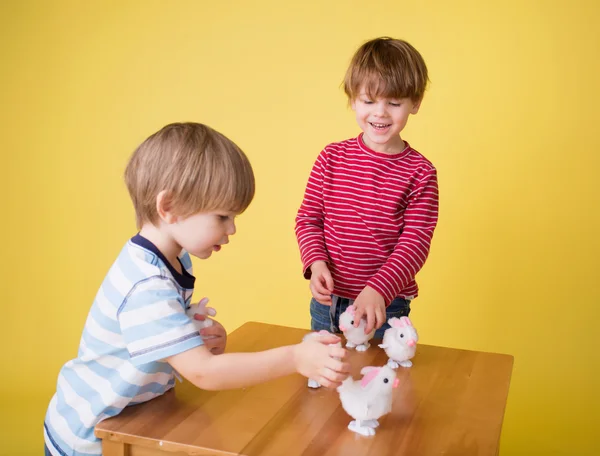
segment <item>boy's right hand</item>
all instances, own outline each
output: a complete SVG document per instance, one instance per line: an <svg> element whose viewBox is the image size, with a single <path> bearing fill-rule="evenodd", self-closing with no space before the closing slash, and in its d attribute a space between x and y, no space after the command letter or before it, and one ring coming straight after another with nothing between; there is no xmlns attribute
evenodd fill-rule
<svg viewBox="0 0 600 456"><path fill-rule="evenodd" d="M323 386L330 388L336 388L341 385L341 382L346 379L350 371L350 364L342 361L346 355L346 350L338 346L332 345L342 341L339 337L332 334L323 335L319 334L314 337L308 338L301 343L294 346L294 365L297 372L306 377L317 381Z"/></svg>
<svg viewBox="0 0 600 456"><path fill-rule="evenodd" d="M310 266L311 270L310 289L315 300L324 305L331 305L331 294L333 293L334 285L333 279L325 261L316 261Z"/></svg>

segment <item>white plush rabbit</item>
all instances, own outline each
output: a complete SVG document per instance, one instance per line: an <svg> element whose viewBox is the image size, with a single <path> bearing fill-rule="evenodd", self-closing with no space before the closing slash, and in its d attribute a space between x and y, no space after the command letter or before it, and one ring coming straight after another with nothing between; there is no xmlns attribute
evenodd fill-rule
<svg viewBox="0 0 600 456"><path fill-rule="evenodd" d="M337 389L343 409L355 420L348 425L348 429L365 436L375 435L375 428L379 426L378 419L391 411L392 401L392 389L397 387L399 382L393 369L386 365L382 367L364 367L361 371L363 379L355 381L349 376Z"/></svg>
<svg viewBox="0 0 600 456"><path fill-rule="evenodd" d="M374 337L375 329L368 334L365 334L366 318L362 318L358 327L354 327L356 309L354 305L346 307L348 308L340 315L339 322L339 328L343 333L347 340L346 348L352 348L356 347L356 351L364 351L368 349L370 345L368 341Z"/></svg>
<svg viewBox="0 0 600 456"><path fill-rule="evenodd" d="M411 321L408 317L403 317L397 318L393 317L388 322L391 327L386 330L384 334L383 341L379 346L384 349L389 358L388 365L394 369L400 366L405 367L412 367L412 361L410 361L414 356L416 352L416 347L418 340L418 334Z"/></svg>
<svg viewBox="0 0 600 456"><path fill-rule="evenodd" d="M303 337L303 341L313 337L320 335L327 335L332 334L325 330L321 330L317 332L311 332L307 334ZM313 379L308 379L308 387L313 388L319 388L322 386L317 380ZM339 343L333 344L334 345L341 348L341 342L337 342Z"/></svg>
<svg viewBox="0 0 600 456"><path fill-rule="evenodd" d="M191 304L186 313L192 320L196 326L199 332L204 328L209 327L213 325L213 321L207 317L204 321L193 319L195 314L214 317L216 314L216 310L213 308L207 306L209 299L206 297L201 299L199 303L195 304Z"/></svg>

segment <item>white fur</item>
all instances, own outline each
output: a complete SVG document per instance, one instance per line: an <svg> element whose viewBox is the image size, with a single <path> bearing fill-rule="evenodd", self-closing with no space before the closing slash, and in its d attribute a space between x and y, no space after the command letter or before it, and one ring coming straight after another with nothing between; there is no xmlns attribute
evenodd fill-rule
<svg viewBox="0 0 600 456"><path fill-rule="evenodd" d="M383 341L379 346L384 349L389 358L388 365L393 368L404 367L411 367L413 363L409 360L415 356L418 339L418 335L416 330L408 318L402 317L401 319L393 318L389 320L390 328L385 331ZM413 346L409 346L409 341L415 342Z"/></svg>
<svg viewBox="0 0 600 456"><path fill-rule="evenodd" d="M349 306L340 316L339 321L339 325L347 341L346 347L351 348L356 347L356 351L364 351L368 349L370 345L368 341L374 337L375 329L368 334L365 335L366 319L362 318L358 327L354 327L354 315L355 309L353 306Z"/></svg>
<svg viewBox="0 0 600 456"><path fill-rule="evenodd" d="M202 298L198 304L191 304L186 313L194 323L199 332L200 331L205 328L213 325L213 321L208 318L203 321L193 319L196 314L214 317L216 314L215 308L207 307L209 300L208 298Z"/></svg>
<svg viewBox="0 0 600 456"><path fill-rule="evenodd" d="M355 421L351 421L348 427L351 430L360 434L368 436L375 434L375 428L379 426L378 419L391 411L392 401L392 393L395 386L396 372L388 366L384 366L380 368L366 367L361 370L361 374L366 375L371 369L378 369L377 374L363 387L360 380L355 381L349 376L337 390L339 393L342 406L344 409ZM387 382L383 380L387 378Z"/></svg>

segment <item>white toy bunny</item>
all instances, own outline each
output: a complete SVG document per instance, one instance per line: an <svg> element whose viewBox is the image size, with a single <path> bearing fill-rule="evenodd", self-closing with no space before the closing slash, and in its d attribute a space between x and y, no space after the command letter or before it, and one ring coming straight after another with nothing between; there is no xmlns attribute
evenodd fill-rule
<svg viewBox="0 0 600 456"><path fill-rule="evenodd" d="M214 317L216 314L216 310L213 308L207 306L209 299L206 297L201 299L199 303L190 305L190 306L186 313L192 320L197 328L199 332L204 328L209 327L213 325L213 321L207 317L205 320L196 320L194 317L195 314ZM207 338L215 337L213 336L208 336Z"/></svg>
<svg viewBox="0 0 600 456"><path fill-rule="evenodd" d="M303 341L316 336L321 335L330 335L331 333L325 330L321 330L317 332L311 332L307 334L303 337ZM312 379L308 379L308 387L313 388L320 388L322 385L316 380ZM341 342L337 342L339 343L333 344L334 345L341 348Z"/></svg>
<svg viewBox="0 0 600 456"><path fill-rule="evenodd" d="M368 341L374 337L375 329L368 334L365 334L366 318L362 318L358 327L354 327L355 319L354 319L356 310L355 305L346 307L348 308L340 315L339 322L339 328L343 333L347 340L346 348L351 348L356 347L356 351L366 351L370 345Z"/></svg>
<svg viewBox="0 0 600 456"><path fill-rule="evenodd" d="M391 411L392 401L392 389L398 386L399 381L396 377L396 372L388 366L378 367L366 366L361 371L363 379L355 381L349 376L337 389L339 393L342 406L347 413L354 419L347 427L352 431L367 436L375 435L375 428L379 426L378 419Z"/></svg>
<svg viewBox="0 0 600 456"><path fill-rule="evenodd" d="M383 343L378 346L383 348L389 358L388 364L391 368L406 367L412 367L412 359L416 352L416 345L418 341L418 334L411 321L408 317L403 317L397 318L393 317L388 322L391 327L384 332Z"/></svg>

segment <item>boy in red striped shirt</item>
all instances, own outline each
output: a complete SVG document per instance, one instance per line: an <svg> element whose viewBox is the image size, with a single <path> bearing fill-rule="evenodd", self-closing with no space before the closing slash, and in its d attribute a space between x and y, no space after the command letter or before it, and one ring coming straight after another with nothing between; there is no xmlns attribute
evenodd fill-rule
<svg viewBox="0 0 600 456"><path fill-rule="evenodd" d="M339 315L350 305L356 305L355 327L363 315L367 318L366 334L377 328L375 337L380 338L388 327L387 320L393 317L409 316L411 300L419 294L415 276L425 263L438 217L438 190L436 168L400 137L410 115L418 112L428 80L427 68L421 54L406 41L383 37L366 42L356 52L346 73L344 87L362 133L358 137L328 145L319 155L310 174L303 201L297 215L295 230L301 254L305 279L309 279L312 298L310 306L312 329L338 332Z"/></svg>

